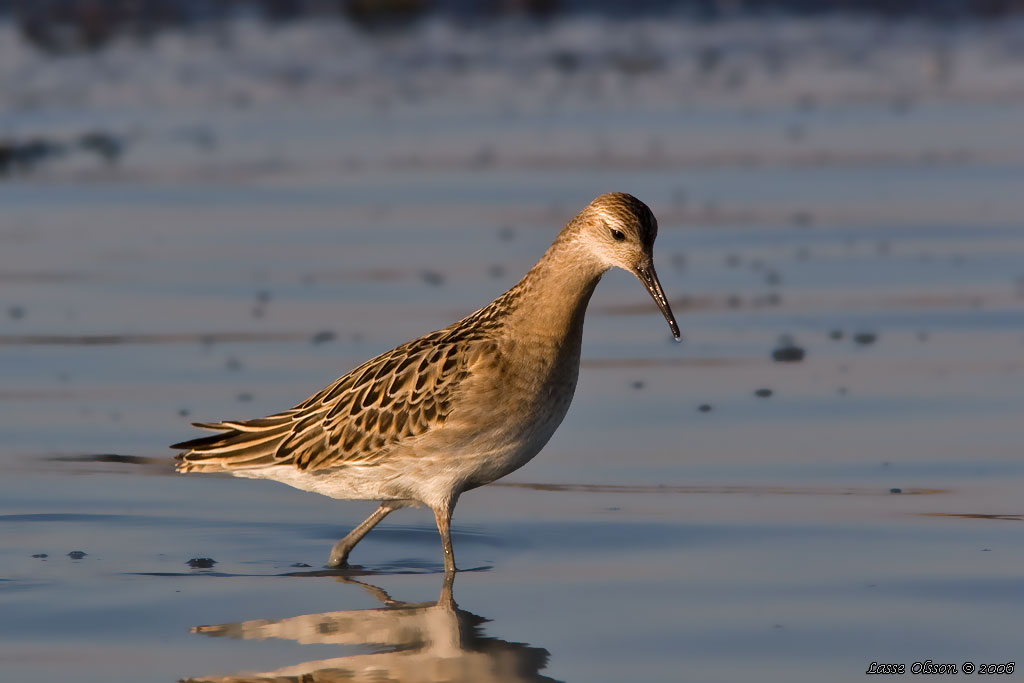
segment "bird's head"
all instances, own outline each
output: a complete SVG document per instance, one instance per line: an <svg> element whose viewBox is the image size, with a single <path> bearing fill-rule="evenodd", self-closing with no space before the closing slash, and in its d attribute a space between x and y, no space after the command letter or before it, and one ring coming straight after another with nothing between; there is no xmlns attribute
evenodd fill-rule
<svg viewBox="0 0 1024 683"><path fill-rule="evenodd" d="M597 196L576 218L577 238L583 246L607 268L618 267L633 273L644 285L665 317L675 339L680 339L680 331L658 278L653 263L653 248L658 230L657 220L646 204L626 193L608 193Z"/></svg>

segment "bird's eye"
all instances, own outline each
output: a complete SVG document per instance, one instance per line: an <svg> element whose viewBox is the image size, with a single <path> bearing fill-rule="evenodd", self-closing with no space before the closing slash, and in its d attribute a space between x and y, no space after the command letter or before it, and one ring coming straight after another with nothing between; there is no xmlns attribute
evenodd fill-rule
<svg viewBox="0 0 1024 683"><path fill-rule="evenodd" d="M617 229L611 229L611 233L613 237L616 241L621 241L625 240L625 234Z"/></svg>

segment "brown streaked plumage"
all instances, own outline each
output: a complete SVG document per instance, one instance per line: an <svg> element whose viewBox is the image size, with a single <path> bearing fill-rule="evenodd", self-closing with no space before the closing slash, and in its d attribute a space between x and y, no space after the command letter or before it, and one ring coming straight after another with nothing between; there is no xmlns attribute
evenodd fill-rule
<svg viewBox="0 0 1024 683"><path fill-rule="evenodd" d="M572 399L578 374L584 310L601 276L612 266L632 271L646 286L678 339L679 331L653 267L652 254L658 222L645 204L628 194L610 193L599 196L565 226L546 253L521 281L492 302L453 325L411 341L364 363L290 410L259 419L195 424L219 433L178 444L178 472L228 472L242 477L271 479L336 498L380 500L382 506L334 547L328 564L342 566L356 543L392 510L418 503L432 507L442 539L446 572L455 570L449 531L451 514L460 493L491 482L521 467L541 450L562 420Z"/></svg>

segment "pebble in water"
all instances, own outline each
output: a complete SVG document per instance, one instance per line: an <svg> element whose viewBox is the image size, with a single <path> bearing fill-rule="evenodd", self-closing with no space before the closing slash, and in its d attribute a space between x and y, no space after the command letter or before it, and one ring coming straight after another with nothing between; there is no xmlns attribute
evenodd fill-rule
<svg viewBox="0 0 1024 683"><path fill-rule="evenodd" d="M433 286L439 286L443 284L445 279L443 274L429 270L424 270L420 272L420 278L427 284Z"/></svg>
<svg viewBox="0 0 1024 683"><path fill-rule="evenodd" d="M211 558L193 558L184 563L190 567L204 569L211 568L218 562Z"/></svg>
<svg viewBox="0 0 1024 683"><path fill-rule="evenodd" d="M797 346L792 338L787 335L780 338L778 347L772 353L772 359L776 362L800 362L805 358L806 352L802 347Z"/></svg>
<svg viewBox="0 0 1024 683"><path fill-rule="evenodd" d="M336 337L336 334L332 331L328 330L324 330L318 332L312 336L310 341L314 345L318 345L333 341Z"/></svg>
<svg viewBox="0 0 1024 683"><path fill-rule="evenodd" d="M754 395L760 398L765 398L773 396L773 390L766 388L762 388L755 390Z"/></svg>
<svg viewBox="0 0 1024 683"><path fill-rule="evenodd" d="M874 344L877 340L877 334L868 332L862 332L854 335L853 339L856 344L864 346Z"/></svg>
<svg viewBox="0 0 1024 683"><path fill-rule="evenodd" d="M68 553L67 556L72 559L76 560L84 558L87 554L86 552L79 550L75 550Z"/></svg>

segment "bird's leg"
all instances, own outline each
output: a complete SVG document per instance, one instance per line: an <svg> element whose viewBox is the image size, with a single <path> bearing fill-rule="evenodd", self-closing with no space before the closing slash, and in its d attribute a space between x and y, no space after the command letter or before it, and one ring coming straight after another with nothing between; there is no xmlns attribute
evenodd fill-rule
<svg viewBox="0 0 1024 683"><path fill-rule="evenodd" d="M392 511L405 507L405 503L401 501L384 501L374 512L347 535L333 546L328 563L328 567L338 567L346 565L348 556L351 551L360 540Z"/></svg>
<svg viewBox="0 0 1024 683"><path fill-rule="evenodd" d="M453 597L453 587L455 575L455 572L448 572L446 571L440 595L437 604L449 607L453 610L456 606Z"/></svg>
<svg viewBox="0 0 1024 683"><path fill-rule="evenodd" d="M444 557L445 570L446 576L454 573L456 569L452 547L450 532L450 522L455 503L455 500L434 509L435 518L441 538Z"/></svg>

